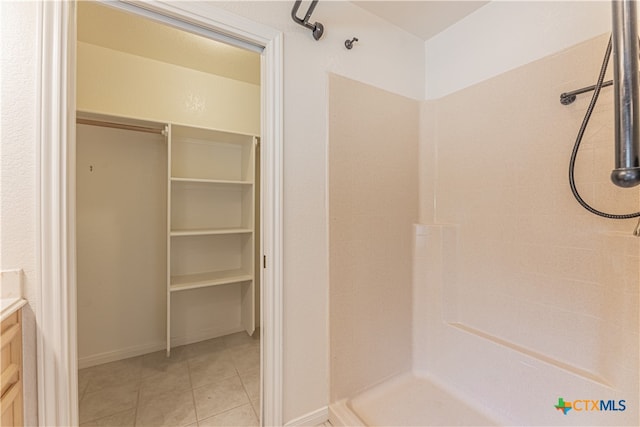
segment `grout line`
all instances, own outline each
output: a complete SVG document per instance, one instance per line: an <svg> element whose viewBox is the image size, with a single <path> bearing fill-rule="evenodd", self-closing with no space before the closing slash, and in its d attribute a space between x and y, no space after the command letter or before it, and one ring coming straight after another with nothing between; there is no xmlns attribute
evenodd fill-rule
<svg viewBox="0 0 640 427"><path fill-rule="evenodd" d="M257 417L254 407L253 409L253 404L251 398L248 393L247 388L244 381L237 368L236 367L236 372L237 372L246 397L247 397L249 404L250 405L252 410Z"/></svg>
<svg viewBox="0 0 640 427"><path fill-rule="evenodd" d="M195 396L193 388L191 388L192 402L193 402L195 418L196 418L196 423L199 427L199 423L200 419L198 415L197 405L196 404L195 400Z"/></svg>
<svg viewBox="0 0 640 427"><path fill-rule="evenodd" d="M134 410L134 427L136 426L137 422L137 416L140 400L141 387L139 387L137 392L136 403Z"/></svg>
<svg viewBox="0 0 640 427"><path fill-rule="evenodd" d="M234 367L237 373L240 380L245 393L249 401L249 404L251 408L259 423L260 423L260 418L254 406L253 401L250 395L249 394L243 378L234 362ZM259 377L261 374L260 367L258 363ZM259 401L260 397L259 395L258 399ZM261 402L258 403L261 404Z"/></svg>
<svg viewBox="0 0 640 427"><path fill-rule="evenodd" d="M189 381L191 394L192 396L192 401L194 409L194 411L196 419L196 425L199 426L200 417L199 417L196 403L195 398L194 390L191 373L191 368L190 357L187 357L187 365Z"/></svg>

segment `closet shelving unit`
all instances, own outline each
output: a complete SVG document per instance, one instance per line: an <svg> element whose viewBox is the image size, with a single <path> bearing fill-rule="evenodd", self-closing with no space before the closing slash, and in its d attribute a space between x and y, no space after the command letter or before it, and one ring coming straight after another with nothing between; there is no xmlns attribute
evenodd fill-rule
<svg viewBox="0 0 640 427"><path fill-rule="evenodd" d="M255 210L255 147L258 139L254 136L232 133L175 124L169 124L167 218L168 216L167 260L167 356L171 353L171 298L174 293L215 286L228 285L241 286L242 325L248 334L253 334L255 327L255 279L254 274Z"/></svg>

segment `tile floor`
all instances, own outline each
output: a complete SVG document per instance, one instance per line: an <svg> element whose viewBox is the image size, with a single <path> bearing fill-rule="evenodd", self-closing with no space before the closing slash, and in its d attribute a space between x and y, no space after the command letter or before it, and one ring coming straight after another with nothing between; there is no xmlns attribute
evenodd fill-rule
<svg viewBox="0 0 640 427"><path fill-rule="evenodd" d="M172 349L171 358L166 358L163 351L79 370L79 392L80 426L257 426L259 406L259 364L260 342L243 332Z"/></svg>

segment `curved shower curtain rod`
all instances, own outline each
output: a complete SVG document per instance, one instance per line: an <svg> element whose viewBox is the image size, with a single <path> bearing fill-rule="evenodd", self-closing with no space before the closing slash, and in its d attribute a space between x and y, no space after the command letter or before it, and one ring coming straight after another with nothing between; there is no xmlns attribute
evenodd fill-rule
<svg viewBox="0 0 640 427"><path fill-rule="evenodd" d="M300 6L302 0L296 0L292 9L291 16L294 21L300 25L312 30L312 33L315 40L319 40L322 36L324 31L324 28L322 24L318 22L311 24L308 22L319 0L313 0L306 13L304 19L298 18L297 13Z"/></svg>

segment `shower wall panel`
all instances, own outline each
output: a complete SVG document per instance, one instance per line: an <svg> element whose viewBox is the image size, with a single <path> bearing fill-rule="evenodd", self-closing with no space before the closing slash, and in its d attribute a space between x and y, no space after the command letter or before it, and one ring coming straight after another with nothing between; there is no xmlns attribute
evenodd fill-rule
<svg viewBox="0 0 640 427"><path fill-rule="evenodd" d="M552 408L558 399L622 399L638 403L638 368L640 240L632 235L637 220L612 221L587 213L573 198L568 183L568 159L591 94L580 95L575 103L565 107L559 103L559 93L594 84L608 38L603 35L422 106L422 123L437 122L437 131L422 132L421 153L433 159L423 159L422 165L436 164L435 174L421 173L421 222L430 225L417 233L414 313L438 313L438 317L416 316L414 339L416 347L414 366L440 378L517 424L638 424L638 409L635 403L622 413L577 413L570 419ZM636 212L640 207L639 190L615 188L608 178L614 163L612 89L605 88L586 133L576 166L577 185L585 199L599 209L615 213ZM433 277L433 269L443 269L442 262L455 263L455 275Z"/></svg>
<svg viewBox="0 0 640 427"><path fill-rule="evenodd" d="M335 75L329 75L329 244L330 292L330 401L346 398L371 385L411 368L411 315L412 225L418 218L418 140L419 102Z"/></svg>

